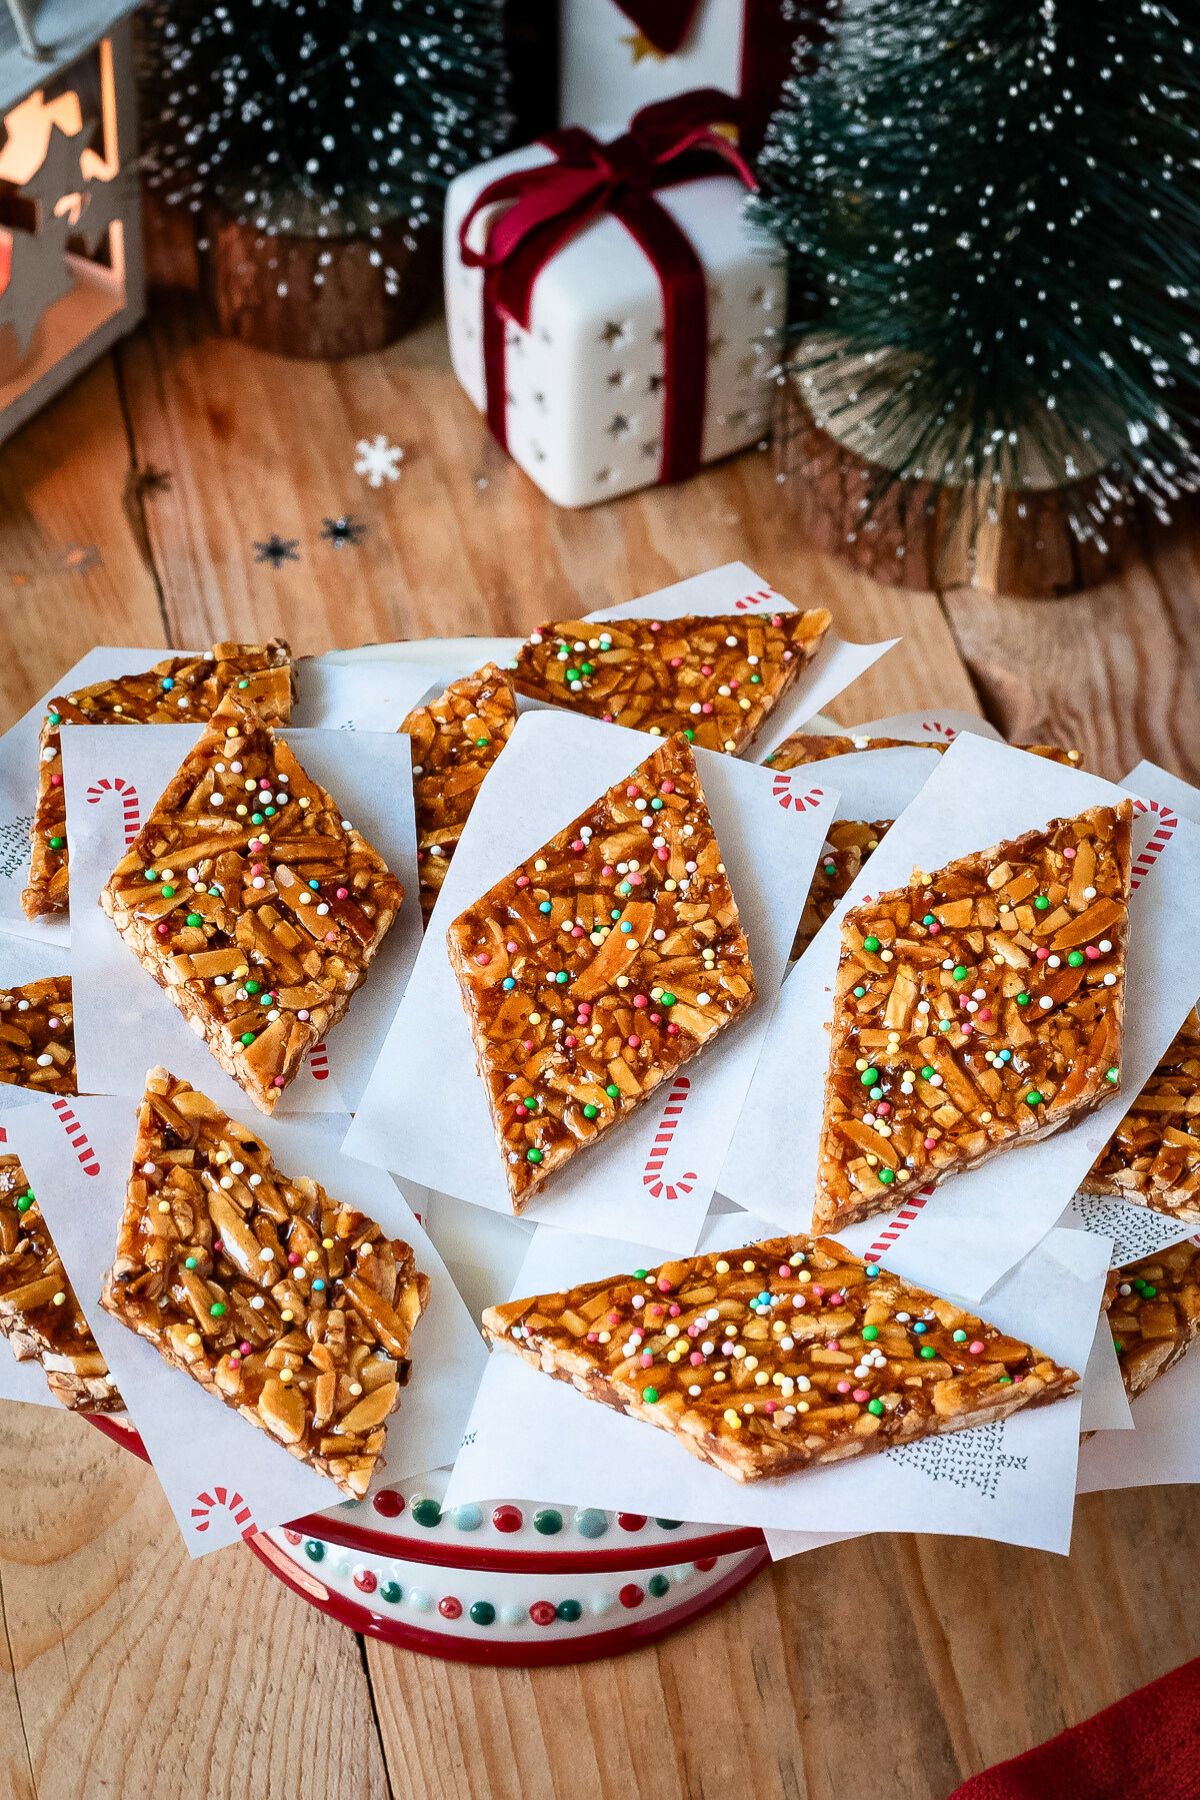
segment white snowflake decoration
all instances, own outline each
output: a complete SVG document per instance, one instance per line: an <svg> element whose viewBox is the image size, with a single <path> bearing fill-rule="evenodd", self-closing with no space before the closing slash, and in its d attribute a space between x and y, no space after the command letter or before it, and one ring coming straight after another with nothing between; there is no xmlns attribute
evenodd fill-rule
<svg viewBox="0 0 1200 1800"><path fill-rule="evenodd" d="M400 466L405 454L403 448L390 442L383 434L378 434L372 439L362 439L357 442L354 472L365 478L372 488L379 489L385 481L397 481L400 471Z"/></svg>

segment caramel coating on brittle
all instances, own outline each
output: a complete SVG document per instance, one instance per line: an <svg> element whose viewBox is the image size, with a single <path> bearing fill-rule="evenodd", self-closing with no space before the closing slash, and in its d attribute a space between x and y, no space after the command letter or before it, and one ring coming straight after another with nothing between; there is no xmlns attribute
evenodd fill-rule
<svg viewBox="0 0 1200 1800"><path fill-rule="evenodd" d="M420 904L427 923L461 834L484 778L508 740L516 720L516 697L508 677L491 663L471 675L450 684L440 697L410 712L400 728L411 737L418 848Z"/></svg>
<svg viewBox="0 0 1200 1800"><path fill-rule="evenodd" d="M1078 1377L1041 1352L874 1264L865 1264L834 1241L794 1236L695 1257L488 1309L482 1320L486 1337L555 1377L572 1382L583 1394L673 1433L688 1451L739 1481L776 1476L1005 1417L1025 1405L1058 1397L1077 1385Z"/></svg>
<svg viewBox="0 0 1200 1800"><path fill-rule="evenodd" d="M1181 1359L1200 1333L1200 1242L1194 1239L1177 1244L1113 1272L1111 1294L1106 1301L1106 1311L1125 1387L1132 1399Z"/></svg>
<svg viewBox="0 0 1200 1800"><path fill-rule="evenodd" d="M450 924L447 940L505 1164L514 1208L579 1150L597 1141L749 1006L755 993L749 951L689 745L677 735Z"/></svg>
<svg viewBox="0 0 1200 1800"><path fill-rule="evenodd" d="M410 1373L410 1336L428 1300L429 1279L417 1271L409 1244L387 1238L369 1217L335 1200L312 1178L283 1176L255 1132L229 1119L212 1101L160 1068L150 1071L140 1111L132 1170L112 1268L104 1281L102 1303L117 1319L150 1341L165 1358L355 1498L362 1498L385 1444L385 1424Z"/></svg>
<svg viewBox="0 0 1200 1800"><path fill-rule="evenodd" d="M949 746L949 742L937 739L904 740L890 737L799 732L791 735L764 759L766 766L782 771L852 753L888 749L930 749L941 755ZM1081 763L1080 752L1050 744L1025 743L1014 746L1029 753L1065 766L1078 767Z"/></svg>
<svg viewBox="0 0 1200 1800"><path fill-rule="evenodd" d="M273 730L231 696L227 696L100 894L100 903L139 959L206 1042L216 1059L263 1111L270 1111L310 1050L342 1016L399 909L405 891L377 851L345 820L332 797L308 776Z"/></svg>
<svg viewBox="0 0 1200 1800"><path fill-rule="evenodd" d="M802 955L857 878L864 864L891 827L892 820L865 821L838 819L832 824L816 867L790 954L793 960Z"/></svg>
<svg viewBox="0 0 1200 1800"><path fill-rule="evenodd" d="M1119 1084L1130 867L1130 804L1098 807L969 857L851 909L843 919L814 1220L824 1230L894 1207L910 1191L974 1166L1008 1145L1043 1135L1102 1102Z"/></svg>
<svg viewBox="0 0 1200 1800"><path fill-rule="evenodd" d="M804 612L782 612L760 618L748 613L670 619L566 620L537 627L519 652L511 675L521 694L656 735L682 731L697 747L735 753L750 746L774 706L817 652L832 620L827 610L815 609Z"/></svg>
<svg viewBox="0 0 1200 1800"><path fill-rule="evenodd" d="M1084 1192L1119 1197L1187 1221L1200 1221L1200 1021L1194 1008L1081 1185Z"/></svg>
<svg viewBox="0 0 1200 1800"><path fill-rule="evenodd" d="M12 1084L35 1091L57 1094L75 1094L76 1086L72 992L70 975L47 978L9 989L0 989L0 1083Z"/></svg>
<svg viewBox="0 0 1200 1800"><path fill-rule="evenodd" d="M100 682L50 701L40 735L37 803L31 831L31 872L21 903L29 917L67 910L69 874L65 798L61 774L60 727L65 724L185 723L208 720L226 692L233 689L266 720L286 721L293 698L293 674L288 645L277 639L262 646L220 642L205 656L180 655L164 659L144 673Z"/></svg>

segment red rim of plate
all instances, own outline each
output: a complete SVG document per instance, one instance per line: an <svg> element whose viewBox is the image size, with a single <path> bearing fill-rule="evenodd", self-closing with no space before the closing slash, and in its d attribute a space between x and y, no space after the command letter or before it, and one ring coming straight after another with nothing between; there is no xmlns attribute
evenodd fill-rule
<svg viewBox="0 0 1200 1800"><path fill-rule="evenodd" d="M672 1632L716 1606L741 1589L771 1560L766 1546L740 1560L725 1576L679 1605L645 1620L633 1618L619 1626L591 1634L519 1641L468 1637L434 1632L384 1617L330 1588L290 1559L264 1532L247 1537L248 1548L291 1590L345 1627L398 1647L450 1661L509 1667L573 1664L612 1656L643 1647Z"/></svg>
<svg viewBox="0 0 1200 1800"><path fill-rule="evenodd" d="M632 1542L590 1551L476 1549L460 1540L451 1545L400 1534L379 1532L340 1519L310 1514L289 1522L285 1527L348 1549L391 1559L479 1572L548 1573L598 1572L651 1567L670 1561L731 1554L766 1547L763 1535L757 1528L733 1527L679 1540L679 1553L673 1556L671 1543L636 1544ZM150 1464L150 1458L135 1427L111 1415L88 1414L88 1421L114 1442ZM431 1636L415 1627L402 1628L416 1639ZM440 1644L440 1634L432 1634Z"/></svg>

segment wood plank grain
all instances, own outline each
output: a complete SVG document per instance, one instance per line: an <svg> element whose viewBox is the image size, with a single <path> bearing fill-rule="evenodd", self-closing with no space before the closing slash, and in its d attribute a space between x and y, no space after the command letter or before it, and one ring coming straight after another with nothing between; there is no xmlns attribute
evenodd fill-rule
<svg viewBox="0 0 1200 1800"><path fill-rule="evenodd" d="M0 1434L0 1487L19 1501L0 1512L0 1576L7 1629L33 1777L20 1788L20 1737L4 1736L0 1765L14 1768L13 1794L37 1792L38 1800L93 1800L97 1794L154 1794L167 1800L260 1794L285 1800L325 1800L340 1793L384 1800L387 1783L356 1639L285 1590L246 1552L240 1550L192 1563L152 1473L79 1419L38 1408L8 1405Z"/></svg>
<svg viewBox="0 0 1200 1800"><path fill-rule="evenodd" d="M729 560L746 561L798 604L829 605L841 634L855 639L905 634L906 641L839 702L845 722L889 710L897 690L920 702L972 706L973 698L936 598L884 589L795 541L766 455L747 454L674 489L651 489L604 507L570 513L553 507L492 441L450 371L442 326L435 321L380 356L336 364L291 364L206 335L195 302L174 295L121 353L138 459L172 471L172 488L148 508L150 533L173 635L180 642L280 632L303 652L407 636L525 630L546 618L629 598ZM406 450L400 479L373 491L353 471L356 441L383 433ZM368 528L361 548L333 549L319 537L323 518L350 513ZM253 545L273 532L297 543L298 560L276 571L256 562Z"/></svg>

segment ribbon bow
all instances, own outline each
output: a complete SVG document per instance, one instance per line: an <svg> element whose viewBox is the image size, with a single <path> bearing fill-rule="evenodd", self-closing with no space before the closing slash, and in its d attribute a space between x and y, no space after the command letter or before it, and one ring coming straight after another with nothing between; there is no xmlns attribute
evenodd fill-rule
<svg viewBox="0 0 1200 1800"><path fill-rule="evenodd" d="M500 443L507 446L504 364L504 320L529 329L533 288L540 272L574 236L603 215L617 217L633 236L657 272L663 296L664 407L660 480L676 480L698 468L704 419L707 346L707 299L703 268L689 239L655 196L659 190L708 174L731 171L751 190L756 183L749 164L720 128L735 128L741 112L737 100L717 90L701 89L645 107L635 115L626 133L605 146L580 126L553 131L540 140L556 160L499 177L478 194L458 229L463 265L484 270L484 350L488 423ZM491 221L481 248L467 241L480 212L499 206L506 208Z"/></svg>

